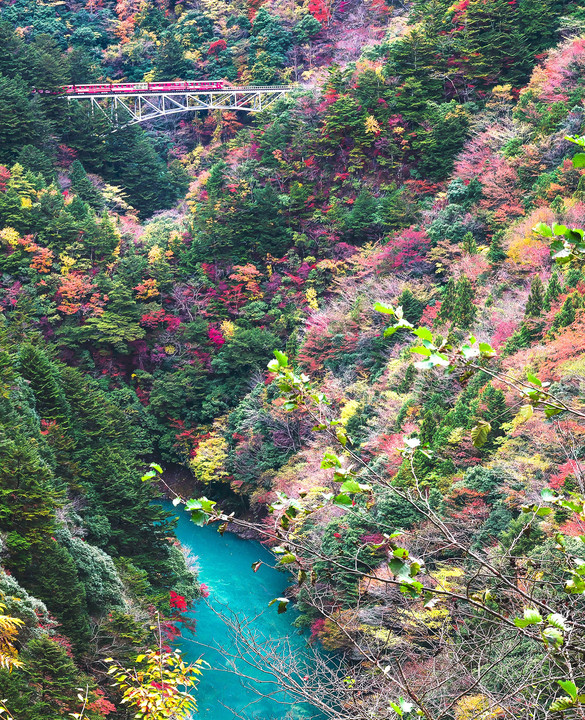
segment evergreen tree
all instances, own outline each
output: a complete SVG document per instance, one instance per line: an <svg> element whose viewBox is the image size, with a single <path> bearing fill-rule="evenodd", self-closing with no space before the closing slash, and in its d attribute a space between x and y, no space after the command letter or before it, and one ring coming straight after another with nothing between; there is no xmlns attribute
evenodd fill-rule
<svg viewBox="0 0 585 720"><path fill-rule="evenodd" d="M47 184L50 184L56 180L56 174L51 160L44 152L31 145L25 145L21 150L16 161L30 172L41 175Z"/></svg>
<svg viewBox="0 0 585 720"><path fill-rule="evenodd" d="M488 260L493 264L496 264L506 259L507 255L503 247L502 238L503 240L503 231L497 231L493 234L492 238L487 256Z"/></svg>
<svg viewBox="0 0 585 720"><path fill-rule="evenodd" d="M555 302L562 292L562 287L559 280L557 269L555 267L549 281L543 300L543 310L549 311L553 303Z"/></svg>
<svg viewBox="0 0 585 720"><path fill-rule="evenodd" d="M69 177L71 181L71 188L75 194L88 203L96 210L103 208L103 198L98 190L89 179L83 166L79 160L75 160L72 164L69 171Z"/></svg>
<svg viewBox="0 0 585 720"><path fill-rule="evenodd" d="M443 292L441 307L438 314L438 318L442 323L452 319L457 300L457 288L456 281L452 278L450 278Z"/></svg>
<svg viewBox="0 0 585 720"><path fill-rule="evenodd" d="M396 304L397 306L402 307L405 319L412 324L417 324L420 320L425 307L425 303L416 298L413 294L410 289L406 288L397 299Z"/></svg>
<svg viewBox="0 0 585 720"><path fill-rule="evenodd" d="M474 294L472 284L466 276L461 276L457 282L456 289L456 299L452 314L452 319L455 326L465 330L470 327L474 321L477 313L477 308L473 302Z"/></svg>
<svg viewBox="0 0 585 720"><path fill-rule="evenodd" d="M524 318L537 318L541 316L544 308L544 287L540 276L536 275L531 284L531 290L526 304Z"/></svg>
<svg viewBox="0 0 585 720"><path fill-rule="evenodd" d="M581 269L577 267L573 267L568 270L565 280L566 287L571 288L576 288L579 282L582 280L583 276Z"/></svg>
<svg viewBox="0 0 585 720"><path fill-rule="evenodd" d="M78 653L86 649L90 639L90 630L84 585L79 581L75 564L69 552L52 538L42 550L42 560L22 576L23 583L33 594L44 602L60 623L63 632L70 640Z"/></svg>
<svg viewBox="0 0 585 720"><path fill-rule="evenodd" d="M419 436L422 444L428 443L429 446L432 446L433 442L438 426L437 422L433 414L430 410L427 410L423 418L420 429Z"/></svg>
<svg viewBox="0 0 585 720"><path fill-rule="evenodd" d="M21 374L29 383L35 397L37 410L41 418L54 421L64 428L68 426L70 409L64 394L60 386L58 372L55 366L41 349L29 344L25 344L21 347L18 358L19 369Z"/></svg>
<svg viewBox="0 0 585 720"><path fill-rule="evenodd" d="M466 252L470 254L477 254L477 243L474 236L471 232L467 232L463 238L463 246Z"/></svg>
<svg viewBox="0 0 585 720"><path fill-rule="evenodd" d="M559 312L555 316L551 328L551 333L563 327L566 327L572 324L576 318L575 306L572 297L568 296L565 300Z"/></svg>
<svg viewBox="0 0 585 720"><path fill-rule="evenodd" d="M185 79L191 67L184 57L184 49L173 33L168 33L162 43L155 61L155 80L162 81L169 81Z"/></svg>

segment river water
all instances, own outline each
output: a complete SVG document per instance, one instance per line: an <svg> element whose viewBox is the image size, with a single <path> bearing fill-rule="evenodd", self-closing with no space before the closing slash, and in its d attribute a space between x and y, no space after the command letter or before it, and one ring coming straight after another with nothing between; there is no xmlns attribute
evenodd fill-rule
<svg viewBox="0 0 585 720"><path fill-rule="evenodd" d="M188 637L183 636L180 646L189 662L201 657L212 667L205 668L197 690L198 712L196 717L208 720L231 720L242 717L258 720L296 720L315 716L308 707L296 704L277 690L270 675L248 662L257 663L257 655L251 652L245 660L236 661L239 671L249 677L243 678L230 671L230 653L247 654L242 642L220 616L254 619L246 625L244 635L265 653L273 649L281 656L294 655L301 658L307 641L291 623L298 615L292 607L279 616L276 605L268 607L269 600L282 596L291 576L274 569L274 556L258 542L243 539L231 533L219 534L216 526L198 527L193 524L188 513L165 501L164 506L175 513L179 519L176 531L178 539L196 560L199 570L199 580L207 586L210 594L207 601L197 601L190 615L196 621L196 631ZM250 566L258 560L265 562L255 574ZM260 689L266 697L259 697L253 688Z"/></svg>

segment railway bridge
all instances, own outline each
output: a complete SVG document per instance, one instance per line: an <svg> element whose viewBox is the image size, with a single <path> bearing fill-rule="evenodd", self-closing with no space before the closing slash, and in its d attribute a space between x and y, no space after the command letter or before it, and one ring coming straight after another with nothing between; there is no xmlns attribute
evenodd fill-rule
<svg viewBox="0 0 585 720"><path fill-rule="evenodd" d="M179 81L166 83L138 83L68 86L62 88L62 94L70 102L77 102L87 104L89 113L101 113L117 128L150 121L176 114L197 111L208 110L258 112L265 109L297 88L293 85L281 86L229 86L221 81L213 82L188 82Z"/></svg>

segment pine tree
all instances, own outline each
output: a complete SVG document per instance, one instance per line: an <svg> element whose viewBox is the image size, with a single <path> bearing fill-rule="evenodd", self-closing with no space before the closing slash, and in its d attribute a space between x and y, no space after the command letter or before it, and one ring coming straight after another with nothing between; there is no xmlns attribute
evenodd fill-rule
<svg viewBox="0 0 585 720"><path fill-rule="evenodd" d="M396 304L397 306L402 307L405 319L410 323L415 324L419 322L421 318L425 305L426 304L422 302L414 296L410 289L406 288L397 299Z"/></svg>
<svg viewBox="0 0 585 720"><path fill-rule="evenodd" d="M428 409L421 424L419 436L422 444L428 443L431 447L437 430L438 425L433 413Z"/></svg>
<svg viewBox="0 0 585 720"><path fill-rule="evenodd" d="M475 320L477 309L473 302L474 296L474 291L471 283L466 276L461 276L457 282L456 289L457 295L455 305L452 312L452 319L455 326L464 329L469 328Z"/></svg>
<svg viewBox="0 0 585 720"><path fill-rule="evenodd" d="M441 307L438 314L438 319L443 322L445 322L452 319L457 300L457 290L456 281L452 278L450 278L443 292Z"/></svg>
<svg viewBox="0 0 585 720"><path fill-rule="evenodd" d="M492 238L487 256L488 260L493 264L498 263L506 259L507 255L503 248L502 240L503 238L503 231L497 231L493 234Z"/></svg>
<svg viewBox="0 0 585 720"><path fill-rule="evenodd" d="M58 422L64 428L68 426L70 409L59 383L58 370L41 349L29 344L25 344L21 347L18 358L18 364L20 372L24 378L28 381L35 396L37 410L41 418Z"/></svg>
<svg viewBox="0 0 585 720"><path fill-rule="evenodd" d="M568 272L565 279L565 283L566 287L576 288L579 282L583 279L583 275L581 269L577 267L572 267Z"/></svg>
<svg viewBox="0 0 585 720"><path fill-rule="evenodd" d="M190 67L184 56L184 50L174 34L169 33L163 42L161 46L155 62L155 79L161 81L171 81L179 79L185 79L190 69Z"/></svg>
<svg viewBox="0 0 585 720"><path fill-rule="evenodd" d="M568 296L565 300L559 312L555 316L551 328L551 333L563 327L566 327L570 325L575 321L576 317L575 307L571 296Z"/></svg>
<svg viewBox="0 0 585 720"><path fill-rule="evenodd" d="M529 297L528 297L525 309L525 318L537 318L542 315L544 304L544 287L540 276L536 275L532 282Z"/></svg>
<svg viewBox="0 0 585 720"><path fill-rule="evenodd" d="M550 311L552 305L560 295L563 289L560 283L558 273L556 267L555 267L548 283L546 291L543 300L543 310Z"/></svg>
<svg viewBox="0 0 585 720"><path fill-rule="evenodd" d="M79 580L75 564L69 552L52 538L46 544L42 551L42 560L23 577L25 586L36 596L43 601L61 624L62 631L71 641L76 651L81 652L86 649L90 639L90 630L84 585Z"/></svg>
<svg viewBox="0 0 585 720"><path fill-rule="evenodd" d="M81 162L75 160L70 167L69 176L71 183L71 187L74 193L89 204L96 210L103 208L103 199L100 193L90 180Z"/></svg>
<svg viewBox="0 0 585 720"><path fill-rule="evenodd" d="M397 392L401 393L405 393L409 391L413 385L414 379L416 375L416 370L413 364L410 364L407 368L403 379L400 383L397 388Z"/></svg>
<svg viewBox="0 0 585 720"><path fill-rule="evenodd" d="M466 252L472 255L477 253L477 243L474 236L471 232L467 232L463 238L463 246Z"/></svg>

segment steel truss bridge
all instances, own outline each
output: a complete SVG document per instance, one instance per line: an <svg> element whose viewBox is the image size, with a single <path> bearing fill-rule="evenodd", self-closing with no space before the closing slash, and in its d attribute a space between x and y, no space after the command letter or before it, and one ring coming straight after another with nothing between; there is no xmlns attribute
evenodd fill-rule
<svg viewBox="0 0 585 720"><path fill-rule="evenodd" d="M99 113L106 117L111 123L119 129L126 126L150 121L180 113L199 111L233 111L258 112L267 108L296 89L295 86L243 86L224 88L217 90L151 91L147 90L116 94L106 92L67 94L67 100L72 101L89 103L89 111L93 114Z"/></svg>

